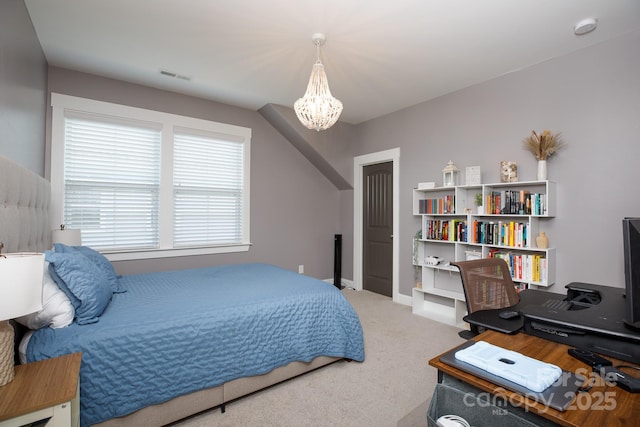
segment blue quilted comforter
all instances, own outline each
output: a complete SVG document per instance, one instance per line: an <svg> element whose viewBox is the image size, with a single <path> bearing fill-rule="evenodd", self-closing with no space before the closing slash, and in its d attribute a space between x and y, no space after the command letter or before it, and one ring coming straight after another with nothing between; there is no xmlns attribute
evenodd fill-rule
<svg viewBox="0 0 640 427"><path fill-rule="evenodd" d="M28 362L79 351L83 353L80 380L81 425L85 426L128 414L146 406L163 402L180 395L221 384L237 378L262 374L293 361L309 361L320 355L349 358L358 361L364 361L364 345L361 325L355 311L337 288L324 282L265 264L238 265L126 276L119 278L127 292L113 295L112 301L97 323L56 329L45 328L35 332L28 343L27 354Z"/></svg>

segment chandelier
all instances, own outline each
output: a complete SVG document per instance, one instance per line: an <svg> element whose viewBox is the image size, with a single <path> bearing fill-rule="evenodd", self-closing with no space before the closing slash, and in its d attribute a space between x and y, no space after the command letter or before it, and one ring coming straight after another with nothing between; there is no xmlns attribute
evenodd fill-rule
<svg viewBox="0 0 640 427"><path fill-rule="evenodd" d="M342 102L331 95L326 74L323 65L320 60L320 46L325 43L326 38L324 34L320 33L315 33L312 37L313 43L315 44L317 53L317 59L313 66L308 85L304 96L296 101L294 105L294 109L299 120L305 127L319 131L328 129L336 123L343 109Z"/></svg>

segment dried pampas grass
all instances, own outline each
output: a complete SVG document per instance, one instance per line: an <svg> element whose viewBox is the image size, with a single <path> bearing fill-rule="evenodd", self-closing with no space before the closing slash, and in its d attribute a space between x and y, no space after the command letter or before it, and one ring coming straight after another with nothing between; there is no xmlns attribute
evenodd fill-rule
<svg viewBox="0 0 640 427"><path fill-rule="evenodd" d="M548 130L544 130L542 134L538 134L534 131L532 131L531 135L523 140L524 146L530 152L539 160L546 160L559 150L564 147L564 143L560 137L560 133L553 134Z"/></svg>

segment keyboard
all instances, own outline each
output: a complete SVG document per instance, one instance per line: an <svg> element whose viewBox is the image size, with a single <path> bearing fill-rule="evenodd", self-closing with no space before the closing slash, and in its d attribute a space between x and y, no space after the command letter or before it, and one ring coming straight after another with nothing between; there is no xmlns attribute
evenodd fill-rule
<svg viewBox="0 0 640 427"><path fill-rule="evenodd" d="M489 373L506 379L535 392L542 392L552 385L562 375L562 371L559 367L521 354L483 341L479 341L472 345L456 352L454 356L457 360L464 362Z"/></svg>

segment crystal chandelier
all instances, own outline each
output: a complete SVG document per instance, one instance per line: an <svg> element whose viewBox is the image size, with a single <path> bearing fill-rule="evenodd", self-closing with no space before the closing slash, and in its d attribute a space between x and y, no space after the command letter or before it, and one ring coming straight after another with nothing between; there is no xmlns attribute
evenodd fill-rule
<svg viewBox="0 0 640 427"><path fill-rule="evenodd" d="M305 95L294 103L294 109L299 120L305 127L319 131L328 129L336 123L343 109L342 102L331 95L326 74L323 65L320 60L320 46L325 43L326 37L321 33L317 33L312 36L313 43L315 44L317 53L317 59L313 67Z"/></svg>

